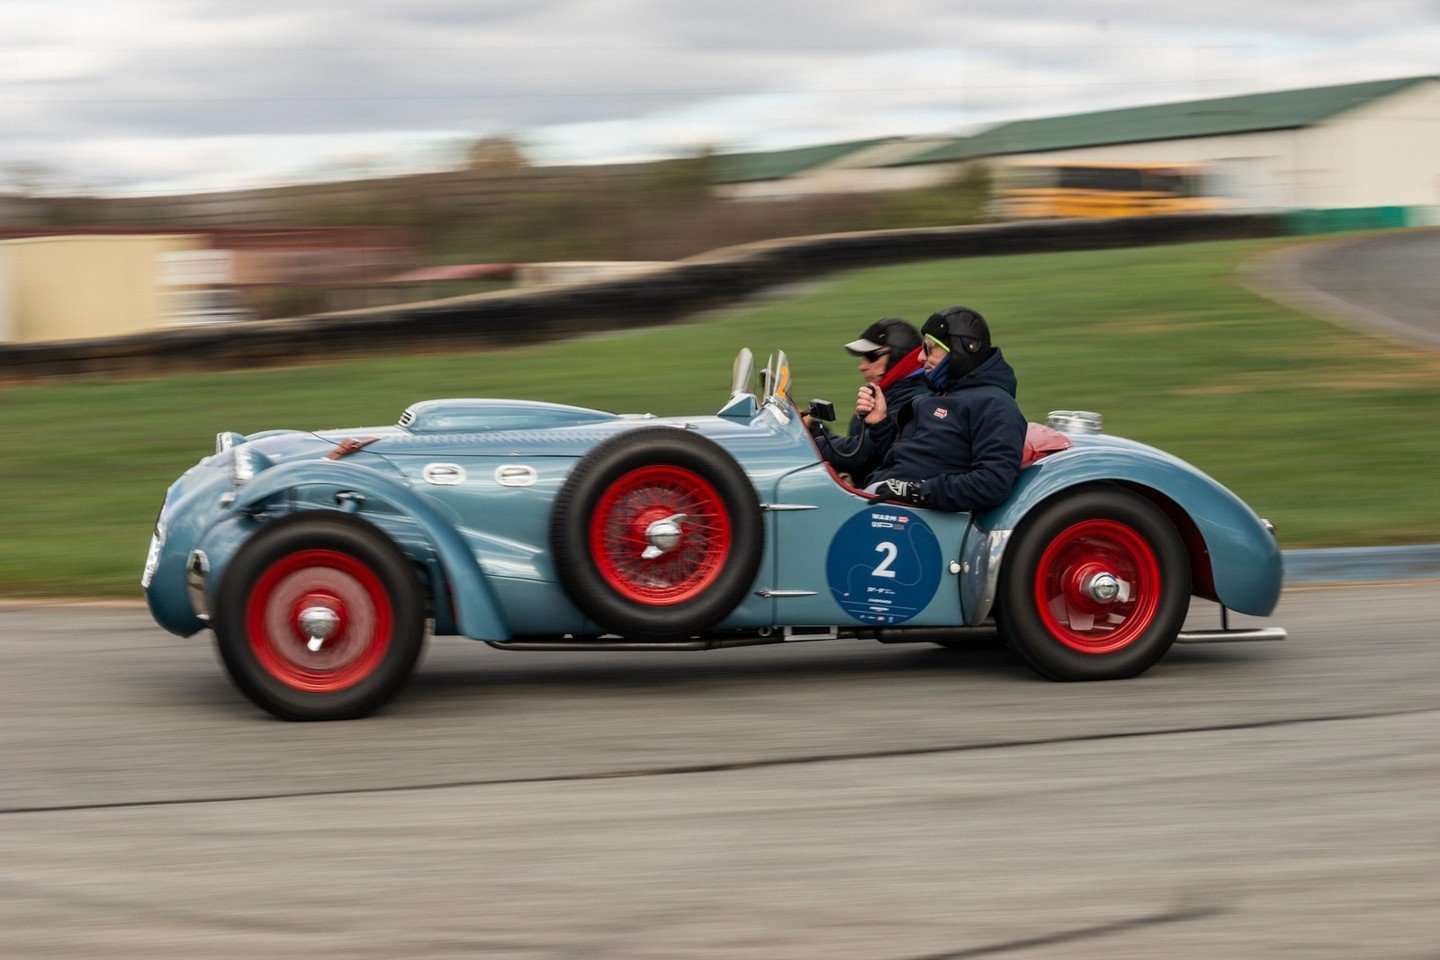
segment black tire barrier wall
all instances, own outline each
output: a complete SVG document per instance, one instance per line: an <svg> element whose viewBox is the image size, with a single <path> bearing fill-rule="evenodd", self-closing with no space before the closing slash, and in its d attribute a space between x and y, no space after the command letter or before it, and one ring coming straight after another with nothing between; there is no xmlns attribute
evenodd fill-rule
<svg viewBox="0 0 1440 960"><path fill-rule="evenodd" d="M1284 218L1270 213L1030 222L838 234L769 241L723 249L621 279L555 285L422 303L277 320L162 330L109 339L0 346L0 383L74 376L150 376L181 372L258 367L401 352L418 353L560 339L582 332L656 324L742 298L771 286L834 271L906 261L1124 247L1277 236L1284 234Z"/></svg>

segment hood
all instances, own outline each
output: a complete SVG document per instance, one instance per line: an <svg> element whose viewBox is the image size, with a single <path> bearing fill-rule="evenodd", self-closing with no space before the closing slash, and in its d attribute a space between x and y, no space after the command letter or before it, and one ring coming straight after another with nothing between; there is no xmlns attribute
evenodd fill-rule
<svg viewBox="0 0 1440 960"><path fill-rule="evenodd" d="M466 452L487 456L522 448L533 450L590 446L646 418L625 416L579 407L532 401L485 399L447 399L418 402L405 410L397 425L315 431L314 436L337 446L348 440L364 443L364 449L371 454L432 455L459 455Z"/></svg>
<svg viewBox="0 0 1440 960"><path fill-rule="evenodd" d="M510 430L525 430L587 425L621 420L617 415L597 410L547 402L487 399L443 399L419 402L408 408L401 417L398 426L413 435L463 433L479 433Z"/></svg>
<svg viewBox="0 0 1440 960"><path fill-rule="evenodd" d="M1012 367L1005 361L1000 348L993 348L990 357L970 373L948 383L946 388L947 392L951 392L983 386L998 387L1014 398L1017 390L1017 379Z"/></svg>

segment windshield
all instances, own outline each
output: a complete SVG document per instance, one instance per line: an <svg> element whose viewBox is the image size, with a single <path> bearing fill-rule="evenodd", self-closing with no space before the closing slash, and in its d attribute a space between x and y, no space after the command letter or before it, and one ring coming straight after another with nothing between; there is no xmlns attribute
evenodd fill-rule
<svg viewBox="0 0 1440 960"><path fill-rule="evenodd" d="M764 400L767 404L772 401L785 401L790 400L791 370L788 358L783 351L777 351L769 357L764 373Z"/></svg>

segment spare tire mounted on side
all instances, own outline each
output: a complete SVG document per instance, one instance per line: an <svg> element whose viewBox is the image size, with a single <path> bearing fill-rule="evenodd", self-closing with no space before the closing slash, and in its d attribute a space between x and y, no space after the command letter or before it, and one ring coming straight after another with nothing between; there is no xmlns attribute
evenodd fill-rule
<svg viewBox="0 0 1440 960"><path fill-rule="evenodd" d="M762 559L764 532L760 506L752 484L735 460L712 440L682 429L657 426L629 430L598 445L572 471L559 493L551 523L551 544L559 578L578 607L603 628L637 641L682 640L713 628L738 605L753 584Z"/></svg>

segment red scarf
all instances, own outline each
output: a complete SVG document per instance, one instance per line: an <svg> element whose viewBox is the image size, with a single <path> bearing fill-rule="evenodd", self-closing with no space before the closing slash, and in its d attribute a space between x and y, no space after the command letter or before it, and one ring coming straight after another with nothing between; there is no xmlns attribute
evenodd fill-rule
<svg viewBox="0 0 1440 960"><path fill-rule="evenodd" d="M918 346L898 362L890 367L877 384L882 391L888 390L893 384L923 367L923 352Z"/></svg>

